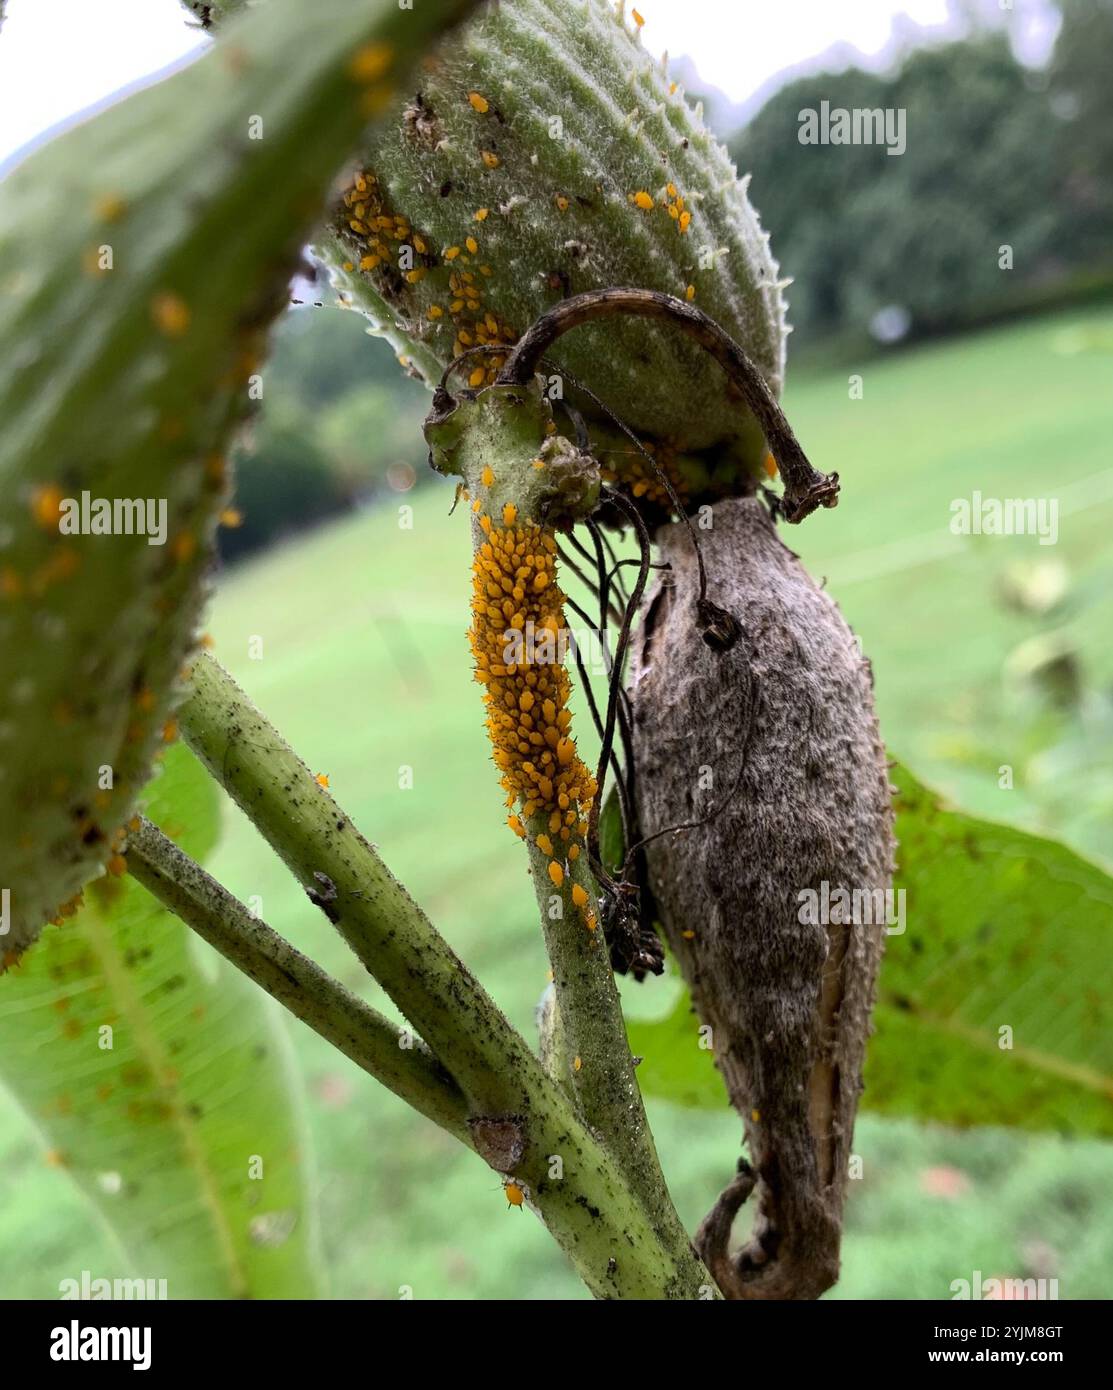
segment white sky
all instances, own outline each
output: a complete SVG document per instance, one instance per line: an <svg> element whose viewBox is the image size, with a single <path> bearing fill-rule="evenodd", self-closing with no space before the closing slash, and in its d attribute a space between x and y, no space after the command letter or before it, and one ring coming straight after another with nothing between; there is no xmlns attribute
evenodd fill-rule
<svg viewBox="0 0 1113 1390"><path fill-rule="evenodd" d="M175 0L8 0L8 18L0 35L0 160L54 124L180 58L204 42L198 31L187 27L185 12ZM956 28L945 0L725 0L640 0L637 7L646 20L642 39L652 53L689 54L705 82L721 88L734 103L746 100L784 69L812 61L837 45L853 47L868 56L884 55L895 30L906 31L911 25ZM1003 8L1030 15L1018 45L1023 56L1036 59L1044 55L1052 28L1046 0L974 0L990 14Z"/></svg>

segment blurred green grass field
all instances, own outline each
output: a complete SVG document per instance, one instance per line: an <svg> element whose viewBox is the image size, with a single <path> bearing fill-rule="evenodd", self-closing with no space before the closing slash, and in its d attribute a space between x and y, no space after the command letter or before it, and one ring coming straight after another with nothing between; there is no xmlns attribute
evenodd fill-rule
<svg viewBox="0 0 1113 1390"><path fill-rule="evenodd" d="M1089 855L1109 859L1113 596L1113 460L1113 310L1051 317L863 364L862 399L851 399L847 370L792 380L786 407L814 462L843 476L842 504L785 536L839 600L873 661L887 745L920 776L976 812L1058 835ZM447 516L452 488L433 485L399 500L414 511L410 530L392 507L346 519L224 576L209 622L217 655L317 772L521 1029L528 1030L547 972L520 846L506 829L466 643L470 543L465 515ZM855 1138L865 1175L852 1185L842 1282L831 1297L947 1299L951 1280L998 1274L1058 1276L1062 1298L1108 1297L1113 1240L1113 1146L984 1130L962 1135L863 1116ZM586 1297L538 1222L505 1204L496 1176L292 1021L293 1046L304 1070L333 1294L394 1299L405 1285L419 1298ZM110 1275L122 1262L57 1170L47 1166L30 1125L0 1099L0 1285L9 1297L54 1296L58 1279L83 1268ZM266 920L380 1007L390 1007L243 817L230 808L224 841L209 867L242 900L257 894ZM667 1173L684 1219L694 1226L731 1174L739 1127L724 1102L722 1114L649 1107ZM1034 538L952 537L949 504L978 488L985 496L1060 498L1060 542L1041 547ZM1010 673L1010 652L1049 633L1071 652L1079 698L1059 708ZM1050 611L1008 605L1001 595L1019 580L1067 587ZM624 988L631 1009L665 1011L670 984ZM1014 767L1014 789L999 788L1000 765Z"/></svg>

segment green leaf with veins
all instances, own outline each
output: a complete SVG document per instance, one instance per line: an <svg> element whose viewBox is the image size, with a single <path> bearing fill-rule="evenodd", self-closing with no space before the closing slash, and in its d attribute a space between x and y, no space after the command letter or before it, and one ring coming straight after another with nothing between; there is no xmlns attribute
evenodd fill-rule
<svg viewBox="0 0 1113 1390"><path fill-rule="evenodd" d="M65 1171L112 1230L127 1257L123 1277L166 1278L170 1298L306 1298L318 1293L315 1217L307 1190L308 1156L285 1033L275 1007L264 994L197 940L138 883L128 877L102 879L86 890L86 905L62 926L49 926L0 991L0 1078L34 1122L47 1148L47 1160ZM145 793L147 813L193 857L202 859L217 842L218 790L184 746L175 746Z"/></svg>

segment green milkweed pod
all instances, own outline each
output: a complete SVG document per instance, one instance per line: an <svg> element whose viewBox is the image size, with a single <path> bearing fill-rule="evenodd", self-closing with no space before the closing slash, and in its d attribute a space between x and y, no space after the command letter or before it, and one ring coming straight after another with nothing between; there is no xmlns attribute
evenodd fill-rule
<svg viewBox="0 0 1113 1390"><path fill-rule="evenodd" d="M344 300L371 317L405 366L433 386L449 361L471 351L462 379L472 388L493 382L508 347L543 313L566 296L616 285L634 285L698 305L744 347L776 397L783 384L785 335L783 282L747 193L747 185L678 87L606 0L518 0L488 7L440 43L351 170L320 251ZM766 454L761 428L737 392L682 334L667 325L627 322L585 326L561 343L554 375L581 379L654 448L693 471L688 497L751 490ZM615 472L638 462L615 452Z"/></svg>

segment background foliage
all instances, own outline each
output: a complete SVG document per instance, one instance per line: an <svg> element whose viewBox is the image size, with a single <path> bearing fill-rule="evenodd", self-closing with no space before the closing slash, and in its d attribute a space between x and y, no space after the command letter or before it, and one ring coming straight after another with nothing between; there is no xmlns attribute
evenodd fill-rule
<svg viewBox="0 0 1113 1390"><path fill-rule="evenodd" d="M892 752L967 813L1067 842L1037 845L1038 869L1013 874L1019 832L935 811L905 834L909 933L891 941L871 1098L890 1114L860 1118L842 1280L830 1297L947 1297L951 1279L994 1274L1060 1277L1064 1298L1108 1295L1113 1150L1079 1132L1108 1133L1109 1060L1090 1036L1089 1001L1109 998L1107 865L1113 753L1113 558L1110 548L1113 310L1097 302L879 356L867 333L876 309L898 302L910 311L913 339L1101 289L1113 222L1107 0L1064 0L1066 21L1047 74L1022 70L998 36L913 54L885 78L853 71L794 84L772 99L735 144L785 270L797 277L792 313L812 362L794 356L786 408L814 459L844 477L844 503L791 537L838 599L874 661L881 720ZM427 474L418 423L428 401L350 313L303 307L285 318L266 369L264 408L238 458L240 527L223 533L228 560L210 619L217 654L334 790L517 1024L528 1033L547 970L517 844L506 832L466 653L468 533L445 485ZM238 1259L209 1259L213 1209L200 1197L194 1155L155 1147L139 1126L120 1124L113 1154L91 1152L50 1047L103 986L84 969L83 940L98 928L99 897L41 957L0 1005L31 1043L7 1054L0 1097L0 1276L10 1297L55 1297L60 1278L136 1273L173 1274L177 1292L271 1294L321 1290L305 1187L310 1133L331 1293L393 1299L406 1284L420 1297L577 1297L584 1293L539 1225L507 1204L489 1169L407 1110L303 1027L273 1013L128 883L112 922L161 942L157 977L134 976L171 1032L181 1001L209 1009L180 1079L135 1071L136 1093L155 1106L206 1106L198 1125L213 1149L242 1161L241 1121L272 1135L281 1161L263 1209L245 1182L220 1194ZM386 1012L391 1008L243 818L227 807L210 869L299 946ZM955 1072L899 1000L915 998L987 1033L997 1021L1043 1027L1040 1051L1088 1070L1084 1101L1055 1110L1067 1092L1008 1089L1010 1057L983 1045ZM729 1109L688 1109L657 1097L650 1116L682 1216L693 1226L719 1192L737 1144L738 1122ZM797 143L797 110L825 98L838 105L908 106L909 153L827 149L818 161ZM977 487L987 494L1060 497L1061 542L950 535L949 504ZM199 855L211 846L213 806L181 749L152 791ZM624 987L636 1039L684 1011L676 980ZM940 1121L1018 1120L1036 1133L982 1127L960 1132L902 1117L909 1108ZM103 1217L134 1207L127 1252L109 1236ZM1018 265L1004 288L991 247L1012 242ZM250 552L325 521L317 532L247 560ZM997 918L980 923L975 907L992 882ZM244 1053L261 1069L252 1088L232 1061ZM177 1193L165 1230L154 1225L169 1186ZM849 399L848 374L863 375L864 399ZM414 507L413 529L399 526L399 503ZM168 970L187 982L165 991Z"/></svg>
<svg viewBox="0 0 1113 1390"><path fill-rule="evenodd" d="M1049 68L1037 71L1020 65L1004 32L981 32L964 41L913 50L887 76L855 69L803 77L783 86L729 144L740 169L753 172L753 193L784 271L796 279L790 294L795 351L834 336L864 340L877 313L892 305L906 312L914 335L945 330L1073 296L1107 292L1113 280L1112 92L1105 74L1113 36L1113 7L1108 0L1062 0L1062 24ZM827 101L831 108L899 109L906 113L907 149L897 158L878 145L800 145L798 113ZM1012 246L1013 270L998 269L999 247Z"/></svg>

